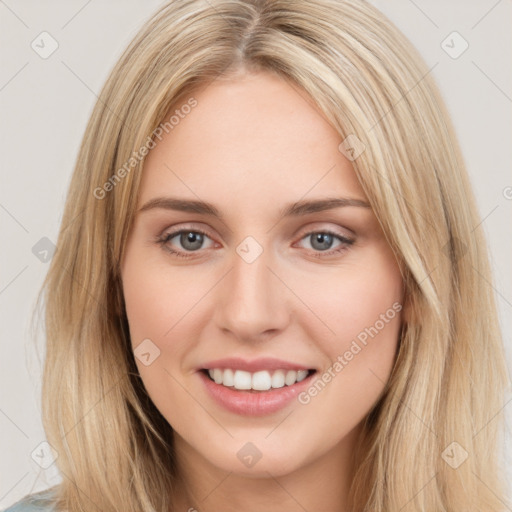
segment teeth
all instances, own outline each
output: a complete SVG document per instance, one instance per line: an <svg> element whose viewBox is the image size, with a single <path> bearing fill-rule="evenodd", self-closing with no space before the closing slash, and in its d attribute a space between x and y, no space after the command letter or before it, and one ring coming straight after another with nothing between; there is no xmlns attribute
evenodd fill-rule
<svg viewBox="0 0 512 512"><path fill-rule="evenodd" d="M252 382L251 375L249 372L237 370L234 374L234 384L233 384L236 389L243 390L249 390L252 386ZM220 383L223 384L223 381Z"/></svg>
<svg viewBox="0 0 512 512"><path fill-rule="evenodd" d="M285 372L282 370L278 370L273 373L271 383L271 387L274 388L280 388L284 386L285 384Z"/></svg>
<svg viewBox="0 0 512 512"><path fill-rule="evenodd" d="M269 371L258 371L252 375L252 389L263 391L271 389L271 377Z"/></svg>
<svg viewBox="0 0 512 512"><path fill-rule="evenodd" d="M246 371L229 369L220 369L216 368L208 370L209 375L217 384L221 384L228 387L233 387L239 390L251 390L264 391L273 388L279 388L292 385L303 380L307 377L309 372L306 370L293 371L295 370L276 370L271 373L265 370L252 373Z"/></svg>
<svg viewBox="0 0 512 512"><path fill-rule="evenodd" d="M306 370L299 370L297 373L297 382L301 382L303 380L307 377L309 372Z"/></svg>
<svg viewBox="0 0 512 512"><path fill-rule="evenodd" d="M214 380L217 384L221 384L223 381L223 375L222 370L218 369L214 369L213 374L213 378Z"/></svg>
<svg viewBox="0 0 512 512"><path fill-rule="evenodd" d="M228 386L234 386L234 374L233 370L229 369L225 369L223 373L222 380L223 385Z"/></svg>
<svg viewBox="0 0 512 512"><path fill-rule="evenodd" d="M289 386L295 383L297 379L297 374L295 371L291 370L290 370L286 373L285 380L285 384Z"/></svg>

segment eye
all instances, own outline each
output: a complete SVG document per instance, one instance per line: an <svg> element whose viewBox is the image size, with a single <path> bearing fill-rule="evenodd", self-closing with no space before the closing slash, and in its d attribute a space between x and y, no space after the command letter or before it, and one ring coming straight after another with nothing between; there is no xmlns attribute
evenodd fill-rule
<svg viewBox="0 0 512 512"><path fill-rule="evenodd" d="M203 244L207 238L213 245L213 240L203 231L196 229L182 229L171 232L165 233L156 241L167 251L179 257L190 257L185 253L196 252L201 249L204 249ZM176 248L171 241L175 240L174 244L179 244L181 247Z"/></svg>
<svg viewBox="0 0 512 512"><path fill-rule="evenodd" d="M345 250L354 243L354 240L330 231L313 231L306 234L301 240L307 240L311 249L317 253L314 255L323 256L339 253ZM333 245L337 242L334 249L332 249Z"/></svg>
<svg viewBox="0 0 512 512"><path fill-rule="evenodd" d="M157 243L163 247L163 249L175 256L185 258L193 257L195 253L200 253L202 249L207 249L212 247L215 243L208 235L207 233L199 229L182 229L166 232L156 239ZM343 235L327 230L321 231L312 231L304 235L300 240L307 241L306 248L312 251L314 256L319 257L323 257L341 253L346 250L353 244L355 240L348 238ZM207 247L203 246L207 241L211 242Z"/></svg>

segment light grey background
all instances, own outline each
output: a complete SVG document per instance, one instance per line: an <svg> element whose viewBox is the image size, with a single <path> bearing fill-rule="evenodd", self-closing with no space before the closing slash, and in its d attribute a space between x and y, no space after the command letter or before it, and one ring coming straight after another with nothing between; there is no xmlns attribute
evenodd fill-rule
<svg viewBox="0 0 512 512"><path fill-rule="evenodd" d="M0 24L1 62L0 70L1 158L0 218L2 237L0 276L0 305L2 317L0 372L0 508L4 508L28 493L48 487L61 480L53 464L44 470L35 460L52 461L42 444L44 437L40 417L41 368L45 342L40 336L38 353L29 325L34 301L48 266L33 254L32 248L44 236L55 242L63 210L65 195L83 132L97 95L115 61L141 25L162 2L154 0L76 0L46 1L0 0ZM420 51L437 81L453 118L477 197L482 224L488 236L496 282L495 290L511 369L512 297L512 239L510 232L512 205L511 147L512 143L512 70L510 25L512 6L510 0L372 0L374 4L390 17ZM42 45L40 33L47 31L58 44L58 49L45 60L31 48L31 43ZM505 407L509 419L507 445L509 476L511 472L511 429L512 401L509 393ZM470 46L457 58L452 58L465 44L453 31L457 31ZM51 41L47 38L43 47L48 51Z"/></svg>

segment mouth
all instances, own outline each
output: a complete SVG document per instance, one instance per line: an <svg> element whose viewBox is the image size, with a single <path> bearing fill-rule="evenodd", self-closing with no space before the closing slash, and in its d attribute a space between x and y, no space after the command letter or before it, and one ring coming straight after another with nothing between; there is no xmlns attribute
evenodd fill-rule
<svg viewBox="0 0 512 512"><path fill-rule="evenodd" d="M206 378L218 385L228 388L234 391L249 393L253 393L274 392L283 388L290 388L303 381L313 376L318 371L315 369L310 369L306 370L302 369L296 370L286 369L264 370L253 372L243 370L228 368L204 368L199 371L204 374Z"/></svg>
<svg viewBox="0 0 512 512"><path fill-rule="evenodd" d="M319 370L300 363L268 356L255 359L249 359L238 356L233 356L203 363L196 368L196 373L200 378L204 390L211 400L223 409L235 414L245 416L260 417L272 414L298 403L297 398L299 394L312 385Z"/></svg>
<svg viewBox="0 0 512 512"><path fill-rule="evenodd" d="M257 367L255 372L225 367L200 368L197 373L207 395L221 408L237 415L249 417L262 417L273 414L293 404L298 404L297 396L313 383L318 370L301 368L289 369L278 368L263 370Z"/></svg>

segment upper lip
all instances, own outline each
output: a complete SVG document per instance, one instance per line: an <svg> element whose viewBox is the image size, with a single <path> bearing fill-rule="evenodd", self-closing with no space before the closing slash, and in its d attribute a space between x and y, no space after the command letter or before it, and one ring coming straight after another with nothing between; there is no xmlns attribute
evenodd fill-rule
<svg viewBox="0 0 512 512"><path fill-rule="evenodd" d="M251 360L247 360L237 357L231 357L214 360L203 365L200 369L231 369L248 371L252 373L257 371L268 370L268 371L281 369L290 370L311 370L313 368L297 363L282 360L270 357L259 358Z"/></svg>

